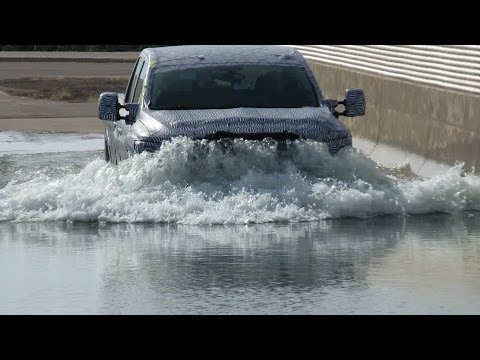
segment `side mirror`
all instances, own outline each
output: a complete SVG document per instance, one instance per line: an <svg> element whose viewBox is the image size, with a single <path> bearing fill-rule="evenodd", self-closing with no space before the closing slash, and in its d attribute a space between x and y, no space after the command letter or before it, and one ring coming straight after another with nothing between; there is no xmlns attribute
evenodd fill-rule
<svg viewBox="0 0 480 360"><path fill-rule="evenodd" d="M139 109L139 104L133 103L128 103L121 105L119 101L119 94L111 92L105 92L100 95L98 105L98 115L99 119L109 121L115 121L124 119L128 122L133 122L135 119ZM128 113L124 115L119 113L121 109L125 109Z"/></svg>
<svg viewBox="0 0 480 360"><path fill-rule="evenodd" d="M361 89L347 89L345 94L345 98L344 102L345 109L342 115L348 117L353 117L366 115L365 114L366 107L364 91Z"/></svg>
<svg viewBox="0 0 480 360"><path fill-rule="evenodd" d="M343 116L350 117L362 116L365 115L366 109L365 95L362 89L347 89L345 95L345 100L341 101L330 99L325 100L325 104L330 108L335 117ZM340 113L334 109L339 105L344 105L345 109Z"/></svg>
<svg viewBox="0 0 480 360"><path fill-rule="evenodd" d="M118 120L119 116L119 112L120 106L118 99L118 94L111 92L105 92L100 94L98 105L98 116L100 120L114 121Z"/></svg>
<svg viewBox="0 0 480 360"><path fill-rule="evenodd" d="M127 120L125 121L127 122L134 122L136 118L140 105L136 103L127 103L123 106L120 107L123 108L129 113L125 116L122 116L119 118Z"/></svg>

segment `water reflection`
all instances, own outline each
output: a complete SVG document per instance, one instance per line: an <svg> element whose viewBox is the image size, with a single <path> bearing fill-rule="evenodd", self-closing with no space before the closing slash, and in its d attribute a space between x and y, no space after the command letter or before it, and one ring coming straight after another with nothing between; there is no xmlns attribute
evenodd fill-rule
<svg viewBox="0 0 480 360"><path fill-rule="evenodd" d="M0 297L0 313L305 313L377 313L480 312L480 266L479 256L480 234L480 214L466 213L461 215L435 215L416 217L382 217L364 220L350 219L291 224L272 224L245 226L191 226L151 224L39 223L0 223L0 279L3 288L9 290ZM12 277L24 279L26 286L20 287ZM458 291L452 295L452 282Z"/></svg>

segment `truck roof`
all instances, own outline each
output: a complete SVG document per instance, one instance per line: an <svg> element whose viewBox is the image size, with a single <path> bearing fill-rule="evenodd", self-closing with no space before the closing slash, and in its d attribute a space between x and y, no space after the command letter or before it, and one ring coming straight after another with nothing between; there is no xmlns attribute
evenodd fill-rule
<svg viewBox="0 0 480 360"><path fill-rule="evenodd" d="M285 46L265 45L183 45L181 46L168 46L156 48L146 48L142 52L149 60L152 67L175 67L196 66L219 65L252 64L286 65L293 66L306 66L306 63L302 55L296 50Z"/></svg>

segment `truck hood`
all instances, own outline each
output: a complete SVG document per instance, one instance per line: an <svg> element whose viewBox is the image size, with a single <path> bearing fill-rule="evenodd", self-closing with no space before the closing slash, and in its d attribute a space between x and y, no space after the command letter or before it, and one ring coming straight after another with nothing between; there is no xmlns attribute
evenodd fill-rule
<svg viewBox="0 0 480 360"><path fill-rule="evenodd" d="M196 110L161 110L155 111L149 110L145 111L145 118L141 120L151 133L147 141L162 141L177 136L184 136L201 139L206 138L215 138L215 134L221 134L233 137L255 138L259 135L263 137L274 136L281 134L291 134L293 138L315 139L319 141L326 142L351 136L349 129L333 116L326 106L320 107L290 108L243 108Z"/></svg>

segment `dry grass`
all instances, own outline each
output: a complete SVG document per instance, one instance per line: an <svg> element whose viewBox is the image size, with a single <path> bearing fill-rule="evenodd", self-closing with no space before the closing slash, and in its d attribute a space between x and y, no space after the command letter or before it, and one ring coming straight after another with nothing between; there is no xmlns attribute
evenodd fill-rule
<svg viewBox="0 0 480 360"><path fill-rule="evenodd" d="M100 93L110 91L124 93L128 82L128 77L97 77L69 78L59 77L57 78L36 78L6 79L0 81L0 89L11 95L40 99L44 99L73 102L97 102Z"/></svg>

